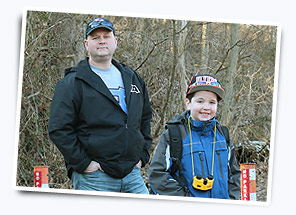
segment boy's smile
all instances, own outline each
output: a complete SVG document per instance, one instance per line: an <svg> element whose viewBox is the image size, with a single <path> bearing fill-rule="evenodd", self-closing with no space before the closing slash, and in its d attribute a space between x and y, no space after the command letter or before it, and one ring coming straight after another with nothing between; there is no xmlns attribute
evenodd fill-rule
<svg viewBox="0 0 296 215"><path fill-rule="evenodd" d="M215 115L217 111L217 106L218 102L217 100L217 96L215 93L208 91L199 91L194 94L194 95L191 100L191 102L187 97L186 102L187 110L190 110L192 119L194 120L205 121L212 119Z"/></svg>

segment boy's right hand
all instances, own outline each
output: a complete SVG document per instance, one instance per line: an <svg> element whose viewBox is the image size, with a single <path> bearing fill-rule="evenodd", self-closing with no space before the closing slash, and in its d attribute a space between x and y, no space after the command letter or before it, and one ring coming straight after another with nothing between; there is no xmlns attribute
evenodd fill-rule
<svg viewBox="0 0 296 215"><path fill-rule="evenodd" d="M91 173L96 171L99 170L103 172L104 172L99 163L95 161L91 161L91 162L88 167L84 170L84 173Z"/></svg>

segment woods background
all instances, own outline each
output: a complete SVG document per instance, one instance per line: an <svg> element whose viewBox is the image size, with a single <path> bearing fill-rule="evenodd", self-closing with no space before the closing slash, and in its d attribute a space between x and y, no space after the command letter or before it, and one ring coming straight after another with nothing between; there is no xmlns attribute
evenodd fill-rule
<svg viewBox="0 0 296 215"><path fill-rule="evenodd" d="M64 69L76 65L79 60L85 58L86 54L83 41L86 23L96 17L106 17L114 24L118 38L118 48L115 54L114 58L134 69L145 81L149 92L153 115L151 123L153 142L150 152L152 157L155 147L167 121L173 118L176 113L182 113L185 109L184 101L187 83L192 75L199 74L209 74L218 78L226 90L226 97L219 105L217 118L230 129L231 139L237 151L237 158L240 163L256 163L257 171L257 200L266 201L270 138L273 100L275 59L277 36L277 26L252 25L229 23L220 23L163 19L110 16L34 11L27 11L24 58L22 90L18 153L17 186L34 187L33 166L49 166L49 187L54 188L72 189L71 181L67 177L63 157L48 137L47 127L51 101L56 83L64 76ZM143 176L147 183L148 164L142 171Z"/></svg>

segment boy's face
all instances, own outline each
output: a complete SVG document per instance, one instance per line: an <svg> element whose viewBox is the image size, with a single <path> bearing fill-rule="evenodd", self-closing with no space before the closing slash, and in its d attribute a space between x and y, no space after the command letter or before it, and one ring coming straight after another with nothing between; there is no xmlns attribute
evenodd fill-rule
<svg viewBox="0 0 296 215"><path fill-rule="evenodd" d="M191 100L191 102L187 97L185 102L186 104L187 110L190 110L191 114L191 116L194 120L205 121L212 119L215 115L217 111L217 104L218 106L217 96L215 93L208 91L199 91L194 94L194 95Z"/></svg>

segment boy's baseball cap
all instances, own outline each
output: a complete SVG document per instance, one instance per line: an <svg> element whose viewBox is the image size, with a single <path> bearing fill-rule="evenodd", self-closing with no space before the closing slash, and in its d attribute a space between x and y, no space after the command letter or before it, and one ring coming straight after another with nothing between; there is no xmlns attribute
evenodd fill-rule
<svg viewBox="0 0 296 215"><path fill-rule="evenodd" d="M105 28L113 32L115 36L115 31L113 25L108 19L104 18L97 18L93 20L88 23L87 26L85 34L86 34L86 39L87 37L90 33L96 29L101 28Z"/></svg>
<svg viewBox="0 0 296 215"><path fill-rule="evenodd" d="M188 98L189 95L198 91L210 91L214 93L218 96L218 100L220 100L224 97L225 93L225 91L222 87L219 81L215 78L209 75L195 75L194 77L193 75L189 83L186 94L186 98Z"/></svg>

